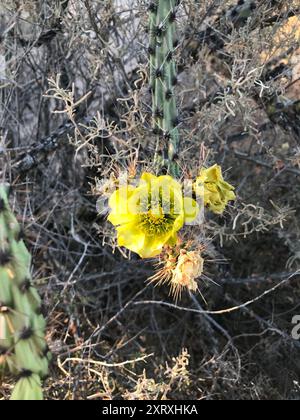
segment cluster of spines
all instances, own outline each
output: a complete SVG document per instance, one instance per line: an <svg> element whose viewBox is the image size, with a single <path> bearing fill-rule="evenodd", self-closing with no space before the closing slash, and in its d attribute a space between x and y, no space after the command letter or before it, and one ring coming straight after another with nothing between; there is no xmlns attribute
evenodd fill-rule
<svg viewBox="0 0 300 420"><path fill-rule="evenodd" d="M178 43L176 36L176 17L179 1L177 0L159 0L152 1L149 7L150 15L150 41L149 45L150 65L150 83L152 95L153 111L153 129L158 138L158 145L157 150L161 152L160 166L166 166L170 173L175 176L179 176L179 169L175 161L178 154L179 140L178 122L179 122L174 88L177 83L177 69L174 57Z"/></svg>
<svg viewBox="0 0 300 420"><path fill-rule="evenodd" d="M32 285L30 269L31 265L31 256L27 249L23 240L23 235L18 223L9 206L6 186L0 184L0 369L1 375L9 372L17 377L18 381L11 396L11 400L37 400L42 399L41 379L47 376L50 354L44 337L46 324L44 318L41 314L41 300L36 290Z"/></svg>

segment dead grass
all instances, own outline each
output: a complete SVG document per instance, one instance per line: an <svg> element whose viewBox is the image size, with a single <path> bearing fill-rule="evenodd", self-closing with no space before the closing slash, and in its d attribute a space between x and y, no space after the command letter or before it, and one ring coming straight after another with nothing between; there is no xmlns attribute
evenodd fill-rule
<svg viewBox="0 0 300 420"><path fill-rule="evenodd" d="M0 18L0 99L0 162L1 180L13 184L12 204L25 231L27 244L33 255L35 283L43 297L48 324L47 336L53 355L50 377L45 383L45 396L49 399L282 399L299 399L299 343L291 338L291 319L299 310L300 227L299 186L299 93L294 82L295 54L278 60L262 60L263 55L289 48L292 38L290 33L281 45L274 45L274 34L291 13L297 13L297 4L267 0L260 2L251 19L239 28L217 20L222 13L217 2L184 0L178 16L181 46L178 51L180 66L178 95L181 112L181 147L180 162L185 176L195 175L204 158L228 168L227 179L238 188L238 201L222 218L208 216L198 236L207 243L205 274L199 285L208 305L198 296L184 295L176 307L165 287L155 288L144 281L153 274L153 265L116 248L113 229L95 209L106 178L129 170L133 176L144 168L151 168L155 142L151 129L151 106L147 83L147 33L146 1L97 1L33 2L12 1L3 2ZM202 36L209 26L220 32L224 45ZM2 378L0 398L8 398L13 378ZM274 99L286 95L294 103L273 109ZM20 163L25 156L30 170L20 171ZM206 311L221 311L234 307L238 310L217 314ZM227 7L234 2L229 1L221 6Z"/></svg>

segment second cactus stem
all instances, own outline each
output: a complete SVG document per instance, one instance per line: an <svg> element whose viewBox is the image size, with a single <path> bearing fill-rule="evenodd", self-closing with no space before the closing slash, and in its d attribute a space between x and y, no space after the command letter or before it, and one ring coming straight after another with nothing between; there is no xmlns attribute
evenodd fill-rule
<svg viewBox="0 0 300 420"><path fill-rule="evenodd" d="M177 70L174 57L178 41L176 37L176 14L179 2L178 0L157 0L150 3L150 43L149 47L150 61L150 82L152 94L153 107L153 119L154 131L158 138L156 154L156 162L159 169L165 167L172 176L179 177L180 173L179 167L176 161L179 147L178 114L174 89L177 83Z"/></svg>
<svg viewBox="0 0 300 420"><path fill-rule="evenodd" d="M15 217L9 207L6 186L0 184L0 375L10 373L19 379L11 396L11 400L39 400L43 399L41 381L48 373L48 363L50 359L50 354L44 336L46 323L41 313L41 301L36 290L32 285L30 269L31 257L22 239L21 230Z"/></svg>

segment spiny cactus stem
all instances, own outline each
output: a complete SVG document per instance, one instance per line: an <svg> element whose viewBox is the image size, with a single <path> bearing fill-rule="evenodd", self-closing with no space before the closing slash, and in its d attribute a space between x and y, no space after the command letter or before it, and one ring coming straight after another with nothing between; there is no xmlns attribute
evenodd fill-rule
<svg viewBox="0 0 300 420"><path fill-rule="evenodd" d="M174 93L174 80L176 80L176 66L174 60L174 45L176 29L174 16L178 2L175 0L159 0L157 4L157 11L154 24L153 10L151 13L150 20L150 26L156 25L151 32L150 45L153 41L153 33L155 37L155 59L150 55L150 68L155 65L154 76L151 72L150 82L153 93L153 117L154 127L158 135L157 146L156 150L163 150L164 157L159 160L156 153L156 161L162 167L167 167L170 174L176 177L179 177L179 169L175 162L175 158L178 152L179 142L179 135L177 127L177 114L176 99Z"/></svg>
<svg viewBox="0 0 300 420"><path fill-rule="evenodd" d="M150 66L150 86L152 93L153 94L155 86L154 87L155 80L156 56L155 54L157 42L156 32L157 12L157 4L156 2L152 2L149 9L150 9L150 19L149 17L150 25L150 37L149 44Z"/></svg>
<svg viewBox="0 0 300 420"><path fill-rule="evenodd" d="M156 24L156 28L162 32L156 37L155 74L155 81L154 104L154 116L155 124L156 128L160 131L163 127L163 122L164 114L163 116L164 106L163 108L164 100L164 83L165 71L164 62L165 56L164 52L165 36L165 0L161 0L158 2L157 19Z"/></svg>
<svg viewBox="0 0 300 420"><path fill-rule="evenodd" d="M167 83L167 87L165 102L165 125L164 130L169 133L168 158L168 169L171 174L176 177L179 175L178 166L173 162L178 152L179 142L179 133L175 122L177 119L177 113L176 98L174 92L174 81L176 77L176 65L173 57L175 52L174 46L176 30L175 25L175 21L170 21L171 14L175 13L176 0L168 0L165 2L169 2L169 10L168 17L169 23L167 27L166 39L167 49L166 63ZM172 57L168 57L170 53ZM167 95L173 95L169 97L169 99Z"/></svg>
<svg viewBox="0 0 300 420"><path fill-rule="evenodd" d="M31 257L20 234L21 230L16 219L9 206L6 186L0 184L0 201L1 205L0 212L0 319L1 323L0 340L0 352L4 350L4 357L0 357L0 373L8 371L19 378L26 372L30 372L30 380L19 379L11 399L29 399L29 395L33 399L41 399L42 395L40 379L47 375L50 354L45 354L46 342L43 337L45 329L45 321L39 313L41 302L37 292L32 286L30 273Z"/></svg>

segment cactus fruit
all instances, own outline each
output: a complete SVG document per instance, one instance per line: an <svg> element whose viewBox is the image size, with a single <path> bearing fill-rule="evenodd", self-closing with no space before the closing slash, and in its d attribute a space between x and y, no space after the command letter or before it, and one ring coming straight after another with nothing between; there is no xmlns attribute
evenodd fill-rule
<svg viewBox="0 0 300 420"><path fill-rule="evenodd" d="M4 185L0 185L0 374L9 372L19 378L11 397L12 400L42 400L41 379L47 376L50 354L44 336L46 324L44 318L40 315L41 307L41 301L36 290L32 286L30 273L31 257L20 234L20 229L16 219L9 207L7 189Z"/></svg>
<svg viewBox="0 0 300 420"><path fill-rule="evenodd" d="M158 136L156 162L160 168L166 166L170 174L175 177L179 175L179 168L176 162L176 157L178 153L179 144L178 117L174 87L177 82L177 71L174 56L177 45L176 34L176 14L179 2L176 0L157 0L150 3L150 43L149 47L150 59L150 83L152 95L153 111L153 125L155 134ZM161 152L160 158L158 152Z"/></svg>

